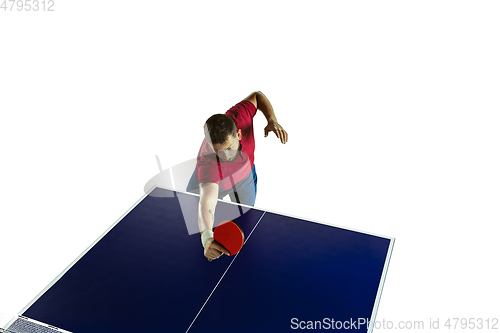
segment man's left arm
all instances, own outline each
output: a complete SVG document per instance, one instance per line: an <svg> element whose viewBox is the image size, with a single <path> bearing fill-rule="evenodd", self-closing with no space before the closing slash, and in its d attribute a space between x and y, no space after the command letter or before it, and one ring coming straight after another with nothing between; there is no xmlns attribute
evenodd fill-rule
<svg viewBox="0 0 500 333"><path fill-rule="evenodd" d="M255 105L256 109L261 111L264 115L268 121L268 125L264 129L265 138L270 131L274 132L284 145L288 140L288 135L287 133L278 122L271 104L265 95L262 92L258 91L251 94L243 100L252 102Z"/></svg>

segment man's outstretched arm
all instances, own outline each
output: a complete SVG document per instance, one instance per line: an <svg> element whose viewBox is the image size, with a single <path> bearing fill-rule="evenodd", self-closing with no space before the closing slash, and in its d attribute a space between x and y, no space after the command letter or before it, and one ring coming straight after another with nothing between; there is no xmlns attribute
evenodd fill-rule
<svg viewBox="0 0 500 333"><path fill-rule="evenodd" d="M211 260L216 259L223 253L229 255L231 254L221 245L218 242L214 241L212 232L214 221L215 209L217 204L218 194L218 185L214 183L204 183L200 185L200 198L198 212L198 223L200 232L202 236L202 244L204 248L204 256Z"/></svg>
<svg viewBox="0 0 500 333"><path fill-rule="evenodd" d="M207 230L212 230L214 222L214 218L215 210L217 202L218 194L218 185L214 183L204 183L200 185L200 196L198 216L198 223L199 229L201 233Z"/></svg>
<svg viewBox="0 0 500 333"><path fill-rule="evenodd" d="M261 111L267 119L268 123L264 130L265 138L270 131L274 132L284 145L288 140L288 134L281 126L278 122L272 106L266 96L262 92L258 91L251 94L243 100L245 100L252 102L255 105L256 109Z"/></svg>

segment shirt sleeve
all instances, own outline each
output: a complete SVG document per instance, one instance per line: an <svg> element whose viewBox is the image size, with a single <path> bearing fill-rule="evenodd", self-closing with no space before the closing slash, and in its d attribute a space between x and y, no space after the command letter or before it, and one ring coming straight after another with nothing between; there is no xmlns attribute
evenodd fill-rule
<svg viewBox="0 0 500 333"><path fill-rule="evenodd" d="M220 176L218 171L218 167L216 162L213 158L213 153L210 153L208 145L204 139L200 148L198 155L196 167L196 178L199 184L206 182L214 183L218 184L220 180Z"/></svg>
<svg viewBox="0 0 500 333"><path fill-rule="evenodd" d="M196 171L196 175L198 183L199 184L208 182L210 183L214 183L219 184L220 180L220 176L218 167L216 164L207 162L199 162L197 165Z"/></svg>
<svg viewBox="0 0 500 333"><path fill-rule="evenodd" d="M239 118L241 117L246 118L250 118L250 119L254 117L257 111L256 107L253 103L249 101L243 100L231 108L225 113L228 115L232 115L234 119L235 118Z"/></svg>

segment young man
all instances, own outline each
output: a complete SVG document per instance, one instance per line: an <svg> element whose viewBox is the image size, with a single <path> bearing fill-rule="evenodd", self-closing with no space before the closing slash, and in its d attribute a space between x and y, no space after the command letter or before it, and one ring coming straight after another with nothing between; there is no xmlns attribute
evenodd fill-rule
<svg viewBox="0 0 500 333"><path fill-rule="evenodd" d="M229 194L231 201L254 206L257 186L257 177L254 162L254 153L255 145L253 129L253 118L259 109L267 119L268 123L264 130L265 138L272 130L284 145L288 140L288 134L279 124L269 101L262 92L254 92L223 114L217 114L210 117L205 124L205 138L202 144L198 155L196 168L187 188L189 192L199 192L200 196L198 211L198 221L205 257L210 260L217 259L223 254L230 254L225 248L214 240L212 230L217 199Z"/></svg>

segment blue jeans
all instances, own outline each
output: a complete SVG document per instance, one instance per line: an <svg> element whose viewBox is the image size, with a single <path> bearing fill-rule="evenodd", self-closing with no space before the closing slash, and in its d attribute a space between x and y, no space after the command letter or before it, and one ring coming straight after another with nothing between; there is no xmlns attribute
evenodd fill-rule
<svg viewBox="0 0 500 333"><path fill-rule="evenodd" d="M255 168L255 165L253 165L251 172L247 177L238 183L234 185L231 189L227 190L223 190L219 188L218 198L221 199L227 195L229 195L232 202L244 204L253 207L255 204L257 188L257 176ZM199 186L196 179L195 172L193 173L187 187L186 191L199 194Z"/></svg>

